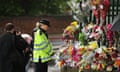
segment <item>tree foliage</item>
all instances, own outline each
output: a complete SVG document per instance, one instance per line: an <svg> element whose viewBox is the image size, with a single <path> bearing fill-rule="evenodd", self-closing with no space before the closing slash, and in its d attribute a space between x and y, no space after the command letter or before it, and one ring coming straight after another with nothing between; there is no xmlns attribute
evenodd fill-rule
<svg viewBox="0 0 120 72"><path fill-rule="evenodd" d="M64 12L70 7L68 7L66 2L68 1L66 0L0 0L0 16L19 16L23 15L21 16L26 15L38 16L41 15L53 15L64 14Z"/></svg>

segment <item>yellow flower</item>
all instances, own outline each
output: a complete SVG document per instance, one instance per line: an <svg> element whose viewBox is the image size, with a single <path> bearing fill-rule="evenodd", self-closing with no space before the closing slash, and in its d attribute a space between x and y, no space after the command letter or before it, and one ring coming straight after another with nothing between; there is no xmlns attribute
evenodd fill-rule
<svg viewBox="0 0 120 72"><path fill-rule="evenodd" d="M78 22L76 21L74 21L70 24L73 26L77 26L78 24Z"/></svg>

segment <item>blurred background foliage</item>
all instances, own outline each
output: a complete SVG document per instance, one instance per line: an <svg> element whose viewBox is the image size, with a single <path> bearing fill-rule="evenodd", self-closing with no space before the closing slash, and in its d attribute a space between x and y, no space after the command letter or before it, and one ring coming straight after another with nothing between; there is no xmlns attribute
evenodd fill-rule
<svg viewBox="0 0 120 72"><path fill-rule="evenodd" d="M0 16L32 16L47 15L64 15L69 14L70 9L66 2L70 0L0 0Z"/></svg>

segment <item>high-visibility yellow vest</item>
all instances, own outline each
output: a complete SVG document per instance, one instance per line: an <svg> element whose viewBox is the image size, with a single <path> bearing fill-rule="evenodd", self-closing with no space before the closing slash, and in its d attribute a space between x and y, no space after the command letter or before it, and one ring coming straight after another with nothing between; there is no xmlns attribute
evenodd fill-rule
<svg viewBox="0 0 120 72"><path fill-rule="evenodd" d="M39 60L40 58L42 63L49 61L50 59L51 61L51 56L53 53L52 46L48 40L48 39L44 33L42 32L40 35L40 29L38 29L34 34L34 43L33 56L33 62L39 62Z"/></svg>

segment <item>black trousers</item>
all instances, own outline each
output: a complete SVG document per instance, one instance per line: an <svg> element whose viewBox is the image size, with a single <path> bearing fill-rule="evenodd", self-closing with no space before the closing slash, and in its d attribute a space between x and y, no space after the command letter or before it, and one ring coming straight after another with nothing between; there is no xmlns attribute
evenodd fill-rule
<svg viewBox="0 0 120 72"><path fill-rule="evenodd" d="M48 63L47 62L43 63L42 64L40 59L39 62L34 64L35 66L34 65L35 69L35 72L47 72L48 70Z"/></svg>
<svg viewBox="0 0 120 72"><path fill-rule="evenodd" d="M13 68L14 68L12 72L25 72L25 65L23 63L25 62L15 61L13 63L12 61Z"/></svg>

